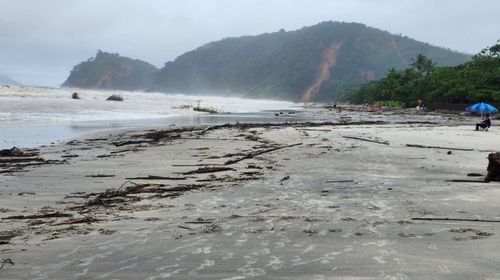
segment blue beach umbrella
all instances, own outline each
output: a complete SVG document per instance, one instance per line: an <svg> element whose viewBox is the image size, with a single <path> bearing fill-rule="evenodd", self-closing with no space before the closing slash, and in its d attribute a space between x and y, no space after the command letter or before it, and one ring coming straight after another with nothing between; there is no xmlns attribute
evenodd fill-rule
<svg viewBox="0 0 500 280"><path fill-rule="evenodd" d="M482 103L477 103L470 106L466 108L466 110L475 112L480 111L482 118L483 112L488 112L493 113L498 112L497 108L487 103L481 102Z"/></svg>

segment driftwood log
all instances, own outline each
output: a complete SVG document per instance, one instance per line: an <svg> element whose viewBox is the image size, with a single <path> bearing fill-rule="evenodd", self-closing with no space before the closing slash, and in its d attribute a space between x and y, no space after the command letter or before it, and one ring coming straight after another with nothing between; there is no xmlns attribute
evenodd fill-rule
<svg viewBox="0 0 500 280"><path fill-rule="evenodd" d="M490 153L488 156L488 160L489 162L487 168L488 173L485 179L486 182L495 181L500 181L500 152L495 152L497 153Z"/></svg>

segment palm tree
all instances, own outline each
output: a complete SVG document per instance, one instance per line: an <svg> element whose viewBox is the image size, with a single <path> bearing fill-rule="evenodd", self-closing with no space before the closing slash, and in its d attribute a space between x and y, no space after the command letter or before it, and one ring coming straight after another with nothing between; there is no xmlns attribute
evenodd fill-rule
<svg viewBox="0 0 500 280"><path fill-rule="evenodd" d="M432 60L421 54L420 54L415 58L417 59L412 59L412 61L410 64L411 68L416 70L419 75L422 76L423 74L427 74L431 73L433 68L435 67L435 63Z"/></svg>

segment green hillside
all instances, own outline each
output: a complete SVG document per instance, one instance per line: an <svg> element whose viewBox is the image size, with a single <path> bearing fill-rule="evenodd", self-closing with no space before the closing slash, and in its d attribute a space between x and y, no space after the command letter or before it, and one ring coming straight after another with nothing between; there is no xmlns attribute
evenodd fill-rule
<svg viewBox="0 0 500 280"><path fill-rule="evenodd" d="M166 63L159 73L154 84L154 89L166 92L207 93L248 96L265 98L309 101L332 100L347 89L365 82L381 78L391 68L404 69L418 53L430 58L439 65L457 65L469 59L468 55L437 47L408 38L356 23L324 22L316 25L289 32L282 30L273 33L235 38L229 38L207 44L195 50L183 54L173 61Z"/></svg>
<svg viewBox="0 0 500 280"><path fill-rule="evenodd" d="M474 56L471 61L452 67L435 67L432 61L422 55L414 59L409 68L402 70L390 69L385 77L377 81L367 83L345 95L343 99L358 103L370 103L376 101L396 101L407 106L414 106L419 99L428 104L437 103L466 103L487 102L500 105L500 43L484 49L481 53Z"/></svg>
<svg viewBox="0 0 500 280"><path fill-rule="evenodd" d="M106 52L98 51L95 57L90 59L75 66L67 79L62 86L84 88L107 89L132 90L141 90L150 88L156 76L158 69L151 64L141 61Z"/></svg>

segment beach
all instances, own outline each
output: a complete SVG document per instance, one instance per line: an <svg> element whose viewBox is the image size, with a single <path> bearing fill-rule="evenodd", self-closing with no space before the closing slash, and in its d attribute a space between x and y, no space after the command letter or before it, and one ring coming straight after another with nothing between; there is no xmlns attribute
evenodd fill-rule
<svg viewBox="0 0 500 280"><path fill-rule="evenodd" d="M59 144L41 147L33 157L44 159L40 164L9 163L1 170L12 170L0 174L0 254L3 261L0 279L439 279L498 279L500 215L498 209L500 191L498 182L483 183L488 154L497 151L500 133L494 126L489 132L472 130L477 118L458 114L432 113L417 116L413 110L370 110L366 108L345 106L342 110L312 106L304 109L312 119L304 121L275 120L271 122L258 122L119 130L87 135Z"/></svg>

